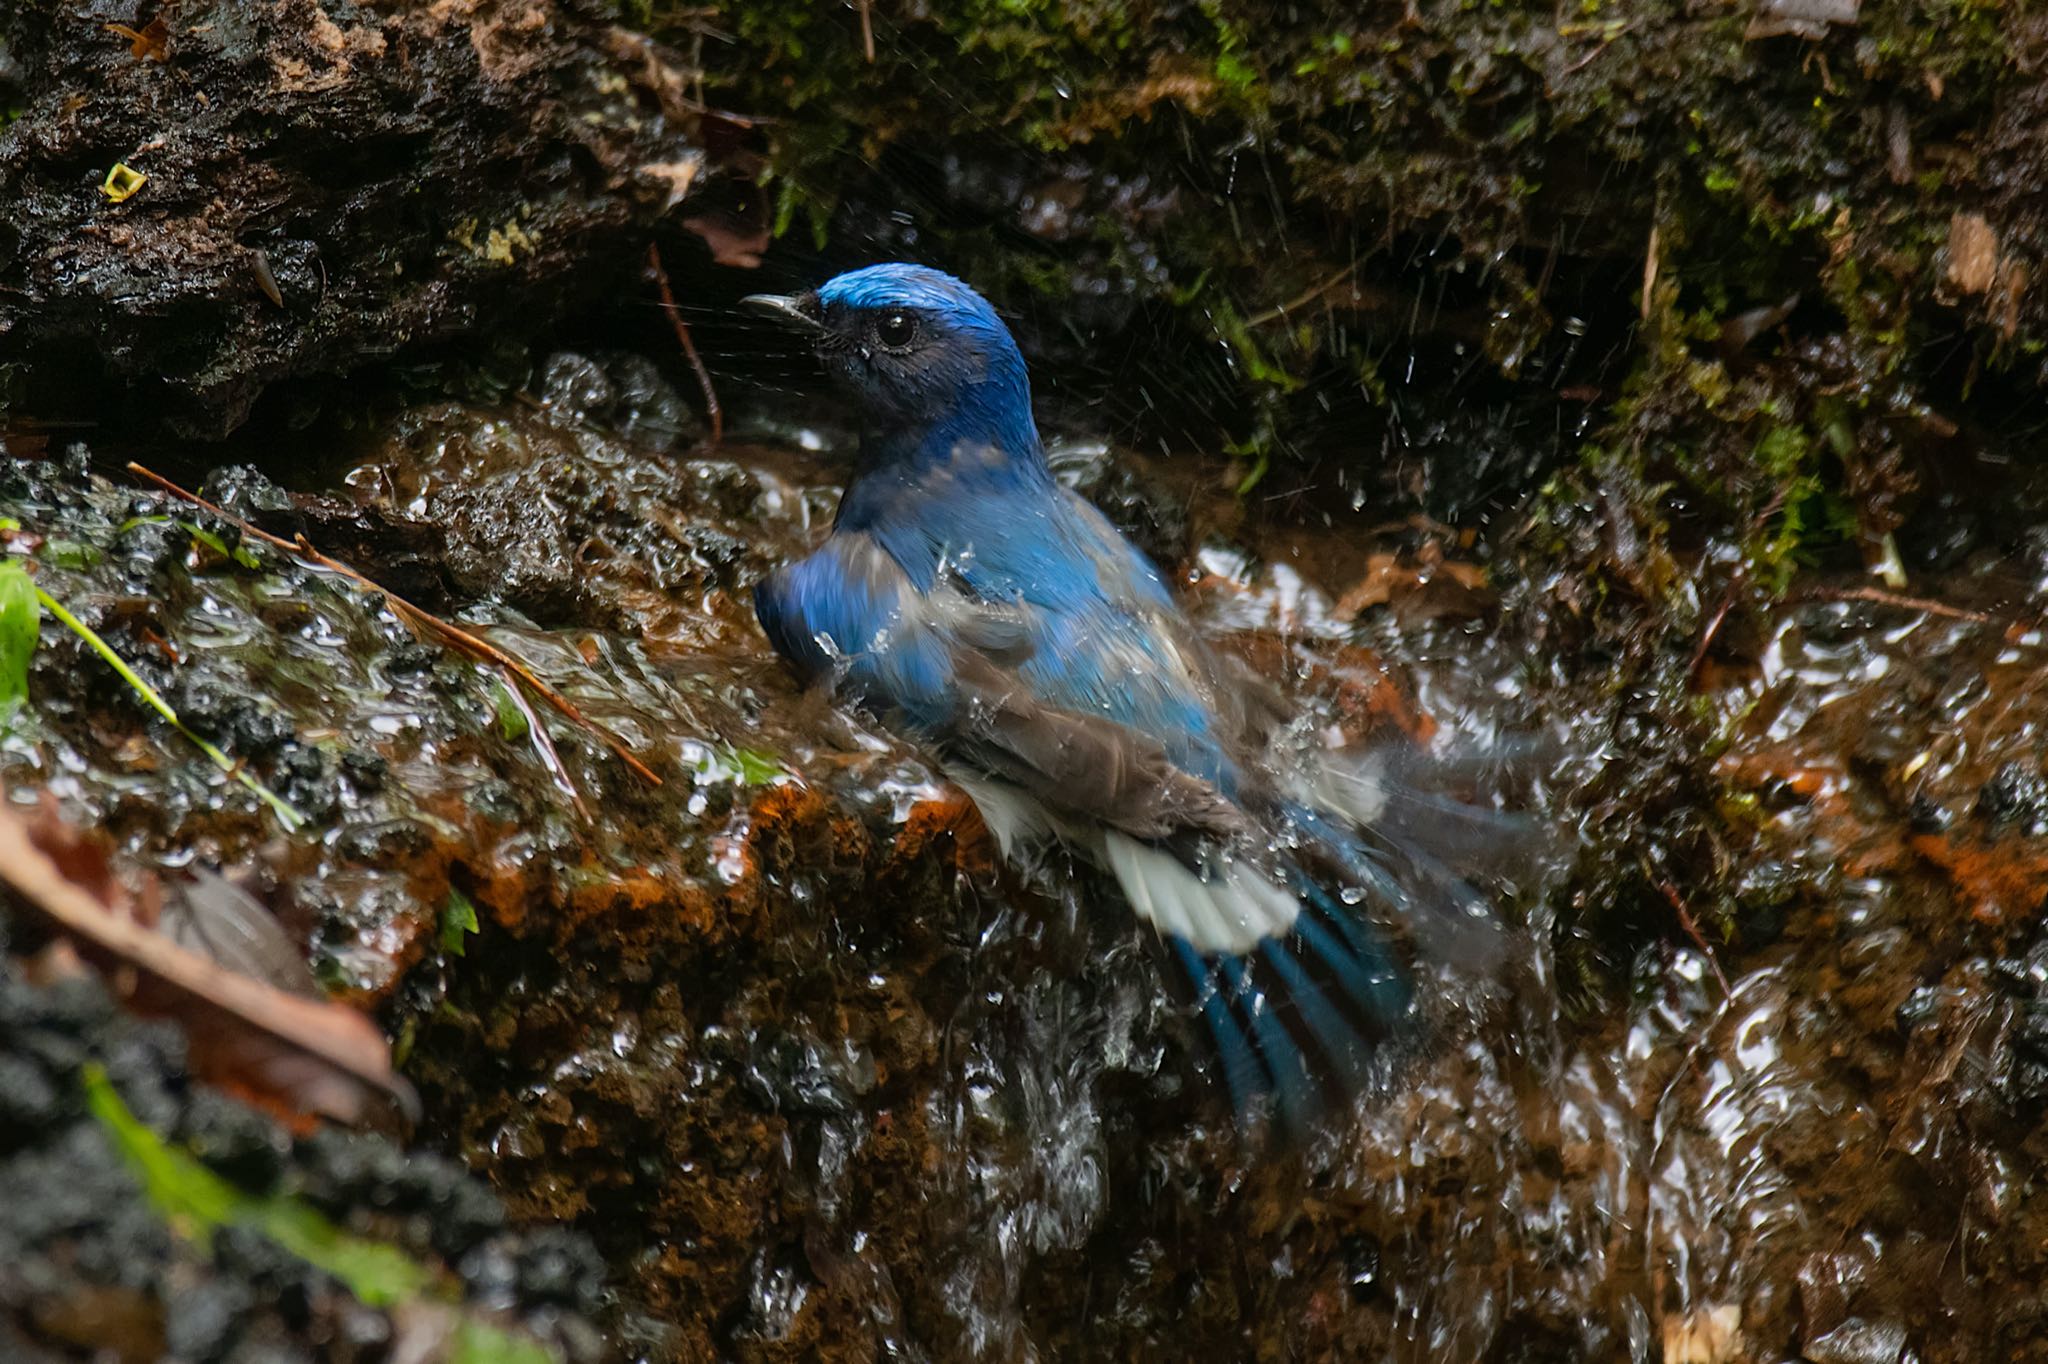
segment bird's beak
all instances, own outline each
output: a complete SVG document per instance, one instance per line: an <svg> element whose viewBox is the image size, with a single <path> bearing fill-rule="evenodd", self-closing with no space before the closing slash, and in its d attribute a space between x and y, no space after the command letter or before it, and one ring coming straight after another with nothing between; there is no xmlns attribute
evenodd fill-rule
<svg viewBox="0 0 2048 1364"><path fill-rule="evenodd" d="M806 334L817 334L824 330L815 295L808 293L790 296L759 294L741 298L739 306L746 311L775 320Z"/></svg>

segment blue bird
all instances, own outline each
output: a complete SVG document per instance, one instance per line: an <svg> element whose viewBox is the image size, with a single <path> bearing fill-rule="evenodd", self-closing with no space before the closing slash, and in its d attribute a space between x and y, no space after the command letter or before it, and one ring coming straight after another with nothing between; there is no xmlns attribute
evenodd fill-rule
<svg viewBox="0 0 2048 1364"><path fill-rule="evenodd" d="M886 263L840 275L812 293L749 297L742 305L801 331L862 416L860 463L823 544L760 582L754 600L765 634L806 684L827 683L910 734L971 797L1007 859L1057 841L1107 871L1188 974L1238 1112L1257 1122L1272 1109L1297 1133L1373 1080L1384 1042L1407 1029L1418 1011L1407 977L1356 905L1368 897L1426 938L1428 925L1486 923L1487 908L1447 861L1487 852L1497 816L1408 784L1385 753L1356 758L1282 752L1302 748L1273 692L1223 663L1201 640L1157 569L1090 504L1054 481L1033 418L1025 361L989 303L958 279L927 267Z"/></svg>

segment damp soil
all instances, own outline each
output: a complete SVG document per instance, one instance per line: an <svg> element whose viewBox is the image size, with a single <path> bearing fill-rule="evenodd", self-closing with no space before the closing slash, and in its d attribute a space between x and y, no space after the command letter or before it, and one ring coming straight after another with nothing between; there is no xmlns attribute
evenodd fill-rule
<svg viewBox="0 0 2048 1364"><path fill-rule="evenodd" d="M2048 1103L2048 788L2040 717L2048 664L2027 495L2011 499L2006 538L1976 538L1898 591L1823 571L1716 612L1730 548L1629 549L1597 496L1556 489L1461 528L1316 490L1306 473L1246 497L1223 459L1146 460L1077 432L1056 441L1056 464L1174 570L1205 626L1353 742L1396 728L1454 753L1529 742L1523 793L1560 831L1554 855L1501 910L1512 949L1496 970L1452 962L1435 989L1433 1034L1356 1113L1301 1149L1254 1151L1237 1139L1186 1012L1112 894L1077 870L1000 871L970 810L902 742L789 683L751 621L751 583L823 532L852 451L827 411L759 401L718 450L645 360L559 354L502 403L408 405L292 454L210 474L207 495L271 531L308 540L522 659L647 764L658 786L546 707L518 705L501 676L414 637L386 599L238 535L119 472L130 451L74 449L7 463L0 501L40 585L101 633L187 720L308 817L297 832L150 714L94 655L47 620L26 707L0 743L9 799L50 794L142 868L225 867L277 910L330 990L376 1013L424 1103L416 1133L334 1208L456 1265L496 1266L498 1303L589 1323L549 1338L560 1352L675 1360L1117 1358L1956 1361L2048 1355L2041 1288L2048 1205L2036 1179ZM10 978L0 1064L20 1066L57 1027L73 1061L35 1060L55 1105L4 1152L18 1182L80 1170L77 1220L0 1215L0 1235L185 1342L184 1274L218 1285L229 1325L180 1357L226 1358L267 1333L311 1357L388 1358L390 1329L341 1356L326 1307L278 1308L232 1248L195 1252L145 1215L76 1100L80 1059L99 1054L144 1120L204 1148L208 1121L260 1133L261 1170L222 1160L228 1178L318 1188L333 1136L286 1135L185 1085L173 1038ZM56 1359L84 1351L20 1286L44 1281L0 1273L6 1328ZM496 1236L566 1238L532 1260L574 1284L532 1287L474 1248ZM1681 630L1629 584L1670 571L1700 598Z"/></svg>

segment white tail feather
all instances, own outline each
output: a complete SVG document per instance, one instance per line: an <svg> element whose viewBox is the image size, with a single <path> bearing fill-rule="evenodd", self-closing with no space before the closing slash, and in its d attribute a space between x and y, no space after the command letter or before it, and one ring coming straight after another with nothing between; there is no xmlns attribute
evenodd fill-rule
<svg viewBox="0 0 2048 1364"><path fill-rule="evenodd" d="M1242 861L1217 864L1207 881L1169 853L1112 831L1103 837L1104 859L1138 914L1166 933L1178 935L1203 954L1243 954L1262 941L1288 933L1300 909L1295 898L1258 868Z"/></svg>

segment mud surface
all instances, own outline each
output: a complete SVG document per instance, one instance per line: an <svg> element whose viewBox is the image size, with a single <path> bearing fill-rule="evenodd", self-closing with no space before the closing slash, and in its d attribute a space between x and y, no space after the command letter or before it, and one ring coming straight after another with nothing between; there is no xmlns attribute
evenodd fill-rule
<svg viewBox="0 0 2048 1364"><path fill-rule="evenodd" d="M10 791L50 790L144 865L239 867L307 942L327 984L380 1011L427 1106L420 1139L488 1178L515 1226L570 1227L600 1251L613 1293L597 1319L614 1353L655 1359L1302 1358L1977 1360L2038 1352L2044 1208L2031 1176L2048 1095L2048 948L2038 937L2048 830L2034 540L1981 530L1900 594L1810 572L1781 600L1659 622L1629 586L1669 558L1622 554L1601 505L1553 495L1478 535L1310 496L1241 500L1218 463L1155 464L1070 438L1057 463L1182 574L1207 626L1355 738L1395 725L1453 750L1507 732L1551 735L1537 794L1573 837L1541 894L1504 907L1517 948L1497 977L1443 981L1433 1042L1346 1127L1305 1151L1254 1160L1234 1138L1186 1016L1104 888L1057 868L1032 883L995 870L974 820L902 745L790 688L753 628L745 590L829 516L844 435L757 420L716 453L641 360L563 356L537 367L522 398L487 408L430 404L307 453L279 485L252 471L217 473L210 490L242 515L316 543L514 652L630 745L662 780L646 783L583 730L504 702L500 678L412 638L381 599L259 547L248 564L193 535L220 525L67 458L12 463L4 500L43 586L101 631L189 720L310 816L289 835L48 621L26 713L0 750ZM478 930L450 929L451 895L477 906ZM2013 484L2005 520L2026 521L2033 495Z"/></svg>

